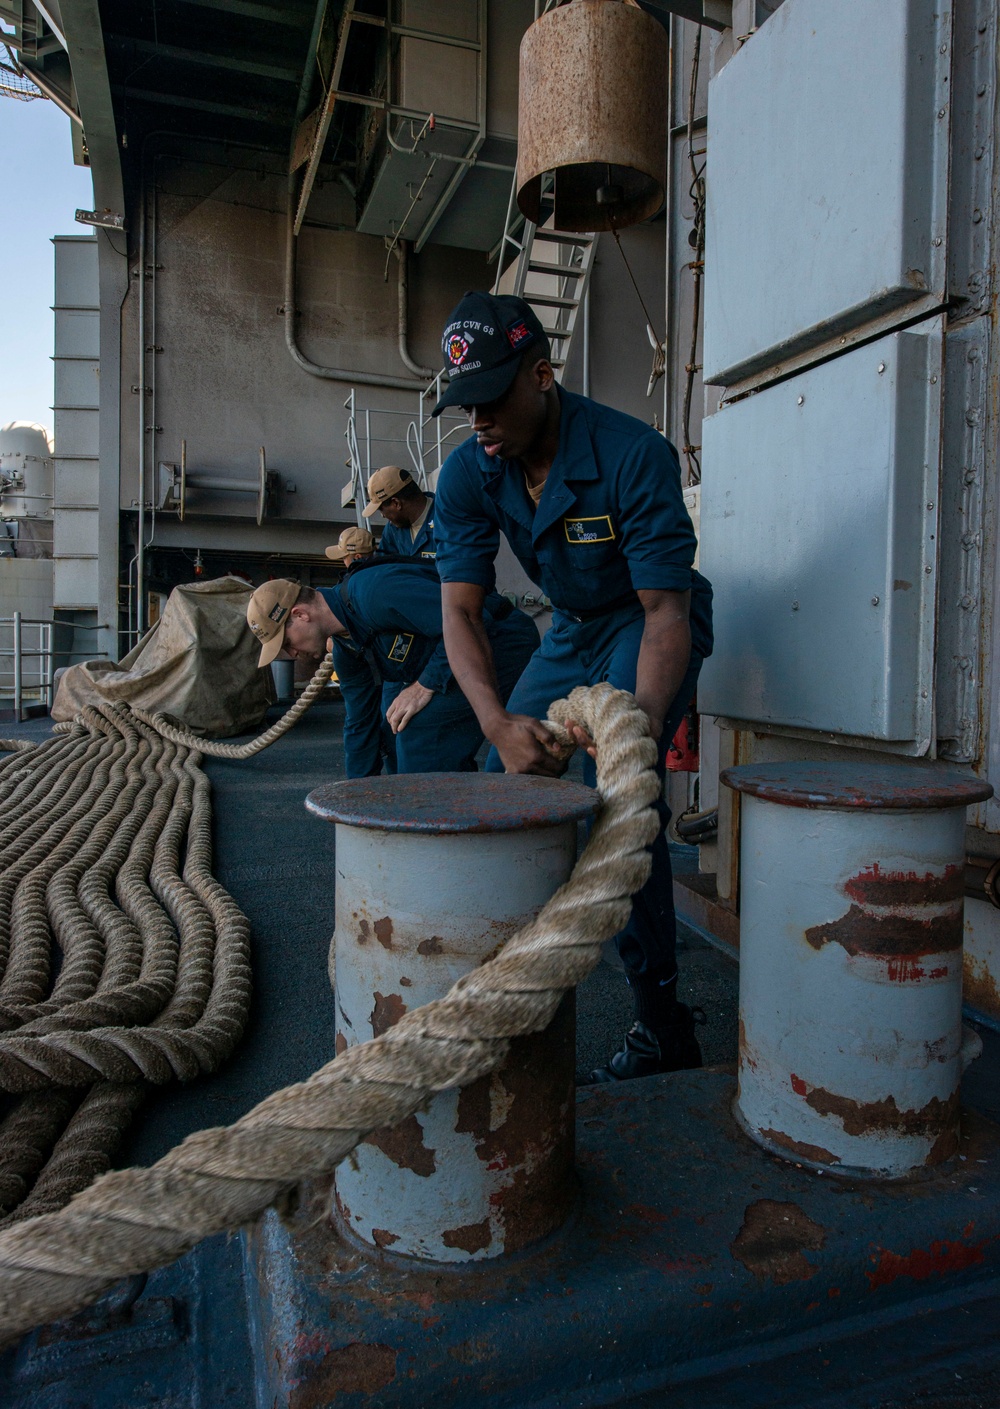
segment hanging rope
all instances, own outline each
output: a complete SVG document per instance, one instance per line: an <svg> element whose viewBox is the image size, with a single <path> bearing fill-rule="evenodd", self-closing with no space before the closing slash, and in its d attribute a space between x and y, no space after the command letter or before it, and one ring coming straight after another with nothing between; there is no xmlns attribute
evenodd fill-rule
<svg viewBox="0 0 1000 1409"><path fill-rule="evenodd" d="M251 1221L301 1182L331 1171L372 1129L402 1121L439 1091L470 1083L503 1062L510 1038L546 1027L564 991L580 982L599 962L602 944L626 923L632 896L649 877L649 847L657 833L655 746L633 697L604 684L578 689L550 709L549 720L563 744L572 743L563 725L571 718L585 725L596 741L601 812L571 878L493 960L459 980L446 997L411 1012L383 1036L351 1048L299 1084L279 1090L231 1126L197 1132L148 1169L134 1168L106 1174L60 1210L0 1231L0 1336L7 1340L90 1303L115 1281L170 1262L207 1236ZM17 757L3 766L16 772Z"/></svg>

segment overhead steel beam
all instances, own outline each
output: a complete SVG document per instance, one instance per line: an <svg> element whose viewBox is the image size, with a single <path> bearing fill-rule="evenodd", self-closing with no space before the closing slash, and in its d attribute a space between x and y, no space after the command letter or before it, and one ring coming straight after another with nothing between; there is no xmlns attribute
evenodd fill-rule
<svg viewBox="0 0 1000 1409"><path fill-rule="evenodd" d="M293 226L294 237L299 235L318 170L323 150L330 127L339 87L354 9L355 0L346 0L339 27L336 51L325 97L319 111L312 134L307 166L303 179Z"/></svg>
<svg viewBox="0 0 1000 1409"><path fill-rule="evenodd" d="M303 28L309 21L308 12L295 13L284 8L264 3L256 3L256 0L179 0L179 3L186 4L196 8L201 8L253 19L297 29Z"/></svg>
<svg viewBox="0 0 1000 1409"><path fill-rule="evenodd" d="M254 60L214 54L204 50L191 49L123 35L108 34L105 43L127 45L139 53L176 61L180 63L248 74L283 82L298 83L300 75L297 67L290 65L275 65Z"/></svg>
<svg viewBox="0 0 1000 1409"><path fill-rule="evenodd" d="M287 128L290 115L287 110L268 107L255 109L245 106L216 102L211 100L194 98L172 93L115 84L112 89L116 96L123 96L129 99L171 107L187 109L247 120L274 127Z"/></svg>
<svg viewBox="0 0 1000 1409"><path fill-rule="evenodd" d="M94 185L94 207L124 212L124 200L119 137L110 90L98 0L61 0L60 16L66 38L78 108L82 116Z"/></svg>
<svg viewBox="0 0 1000 1409"><path fill-rule="evenodd" d="M639 0L640 7L665 22L671 14L720 31L732 26L732 0Z"/></svg>

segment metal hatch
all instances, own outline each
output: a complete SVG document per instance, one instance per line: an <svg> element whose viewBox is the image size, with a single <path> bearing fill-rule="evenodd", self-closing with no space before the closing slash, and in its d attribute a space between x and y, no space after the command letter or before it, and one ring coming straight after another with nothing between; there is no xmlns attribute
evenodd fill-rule
<svg viewBox="0 0 1000 1409"><path fill-rule="evenodd" d="M828 341L848 342L850 331L879 317L898 320L942 306L946 281L945 243L949 127L950 7L931 0L903 0L859 6L820 0L796 0L779 8L712 80L709 89L709 171L706 237L705 383L725 384L788 370L787 360Z"/></svg>
<svg viewBox="0 0 1000 1409"><path fill-rule="evenodd" d="M706 664L698 687L701 713L879 741L909 753L927 753L932 739L934 606L941 402L942 323L937 317L917 329L890 335L730 406L704 421L704 490L701 509L701 565L715 588L716 652Z"/></svg>

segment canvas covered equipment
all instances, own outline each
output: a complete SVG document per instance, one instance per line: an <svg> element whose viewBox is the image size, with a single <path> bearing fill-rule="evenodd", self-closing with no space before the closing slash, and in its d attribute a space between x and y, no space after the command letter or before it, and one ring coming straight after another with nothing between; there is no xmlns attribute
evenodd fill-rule
<svg viewBox="0 0 1000 1409"><path fill-rule="evenodd" d="M258 728L275 696L270 669L258 669L259 644L247 626L246 611L253 588L241 579L229 575L215 580L180 585L171 592L161 618L118 664L96 659L69 667L61 677L51 712L56 721L72 720L86 705L125 704L181 722L192 733L209 738L229 737Z"/></svg>

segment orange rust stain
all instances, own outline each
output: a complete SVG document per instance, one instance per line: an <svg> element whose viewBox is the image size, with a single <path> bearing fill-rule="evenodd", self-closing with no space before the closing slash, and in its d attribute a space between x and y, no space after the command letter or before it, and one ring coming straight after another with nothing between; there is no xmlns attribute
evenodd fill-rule
<svg viewBox="0 0 1000 1409"><path fill-rule="evenodd" d="M803 1083L807 1105L823 1116L834 1116L840 1120L846 1133L853 1136L863 1136L871 1133L888 1131L907 1136L940 1138L942 1134L958 1132L959 1098L957 1092L945 1100L934 1096L923 1108L901 1110L892 1095L875 1102L860 1102L817 1087L810 1088Z"/></svg>
<svg viewBox="0 0 1000 1409"><path fill-rule="evenodd" d="M359 945L366 944L371 937L371 928L369 922L365 919L360 920L357 938Z"/></svg>
<svg viewBox="0 0 1000 1409"><path fill-rule="evenodd" d="M878 1247L879 1260L875 1270L866 1274L872 1290L891 1284L901 1277L909 1277L917 1281L963 1270L982 1263L985 1243L969 1244L936 1239L927 1249L919 1248L902 1255Z"/></svg>
<svg viewBox="0 0 1000 1409"><path fill-rule="evenodd" d="M661 1211L640 1203L632 1203L624 1210L627 1214L640 1219L644 1222L661 1225L669 1221L668 1215Z"/></svg>
<svg viewBox="0 0 1000 1409"><path fill-rule="evenodd" d="M368 1135L365 1142L379 1148L398 1168L407 1169L421 1177L428 1177L436 1171L436 1151L424 1145L424 1132L415 1114L411 1115L395 1126L378 1129Z"/></svg>
<svg viewBox="0 0 1000 1409"><path fill-rule="evenodd" d="M1000 1019L1000 986L986 963L976 958L967 950L964 955L963 970L963 995L966 1002L987 1015Z"/></svg>
<svg viewBox="0 0 1000 1409"><path fill-rule="evenodd" d="M401 976L399 981L401 986L410 987L412 986L412 980L405 976Z"/></svg>
<svg viewBox="0 0 1000 1409"><path fill-rule="evenodd" d="M757 1062L753 1052L748 1043L743 1019L741 1016L738 1021L738 1049L740 1061L750 1069L755 1071L757 1067Z"/></svg>
<svg viewBox="0 0 1000 1409"><path fill-rule="evenodd" d="M346 1038L343 1033L336 1033L335 1045L336 1055L341 1057L348 1047L348 1043Z"/></svg>
<svg viewBox="0 0 1000 1409"><path fill-rule="evenodd" d="M439 954L443 952L443 942L441 938L437 936L431 936L430 938L422 941L417 945L417 952L424 956L431 956Z"/></svg>
<svg viewBox="0 0 1000 1409"><path fill-rule="evenodd" d="M400 995L392 994L386 996L377 991L374 993L375 1004L369 1018L374 1036L380 1036L401 1020L407 1010Z"/></svg>
<svg viewBox="0 0 1000 1409"><path fill-rule="evenodd" d="M481 1078L459 1092L456 1131L472 1135L477 1156L489 1170L504 1174L501 1183L490 1194L490 1205L499 1215L504 1250L510 1253L526 1246L558 1227L568 1213L573 1195L573 1126L574 1008L571 996L563 1000L548 1028L542 1033L511 1040L507 1061L491 1076ZM502 1098L495 1104L504 1111L503 1120L491 1130L495 1096Z"/></svg>
<svg viewBox="0 0 1000 1409"><path fill-rule="evenodd" d="M442 1233L442 1242L448 1247L463 1250L471 1255L488 1247L491 1239L490 1223L488 1218L479 1222L458 1227Z"/></svg>
<svg viewBox="0 0 1000 1409"><path fill-rule="evenodd" d="M960 950L963 938L962 906L959 900L951 911L919 920L892 914L875 915L854 903L838 920L808 928L804 937L812 947L819 951L826 943L839 943L848 954L886 960L903 956L912 960L928 954L936 954Z"/></svg>
<svg viewBox="0 0 1000 1409"><path fill-rule="evenodd" d="M399 1237L388 1230L382 1229L372 1228L372 1238L376 1246L384 1249L399 1241Z"/></svg>
<svg viewBox="0 0 1000 1409"><path fill-rule="evenodd" d="M760 1130L763 1137L793 1156L819 1164L834 1164L840 1162L840 1157L823 1147L806 1142L797 1141L783 1132L771 1129Z"/></svg>
<svg viewBox="0 0 1000 1409"><path fill-rule="evenodd" d="M684 1253L674 1254L642 1252L638 1254L639 1262L653 1270L665 1275L689 1272L708 1263L709 1259L705 1256Z"/></svg>
<svg viewBox="0 0 1000 1409"><path fill-rule="evenodd" d="M791 1073L790 1078L793 1091L800 1096L806 1096L808 1092L808 1087L806 1082L795 1074Z"/></svg>
<svg viewBox="0 0 1000 1409"><path fill-rule="evenodd" d="M941 875L926 871L922 876L913 871L882 871L877 862L847 881L843 889L852 899L870 906L904 906L908 907L961 901L964 895L964 866L954 865L947 867Z"/></svg>
<svg viewBox="0 0 1000 1409"><path fill-rule="evenodd" d="M389 1385L396 1377L397 1351L383 1344L376 1343L354 1342L340 1348L328 1351L315 1367L302 1367L306 1372L290 1394L288 1402L289 1409L311 1409L343 1394L374 1395Z"/></svg>
<svg viewBox="0 0 1000 1409"><path fill-rule="evenodd" d="M825 1229L807 1216L795 1203L761 1199L746 1207L743 1224L730 1247L731 1255L739 1261L759 1280L770 1278L777 1286L811 1279L819 1269L803 1255L808 1251L818 1251L824 1246L826 1239Z"/></svg>
<svg viewBox="0 0 1000 1409"><path fill-rule="evenodd" d="M375 937L384 948L388 950L392 948L393 925L391 918L385 917L375 921L374 926Z"/></svg>

